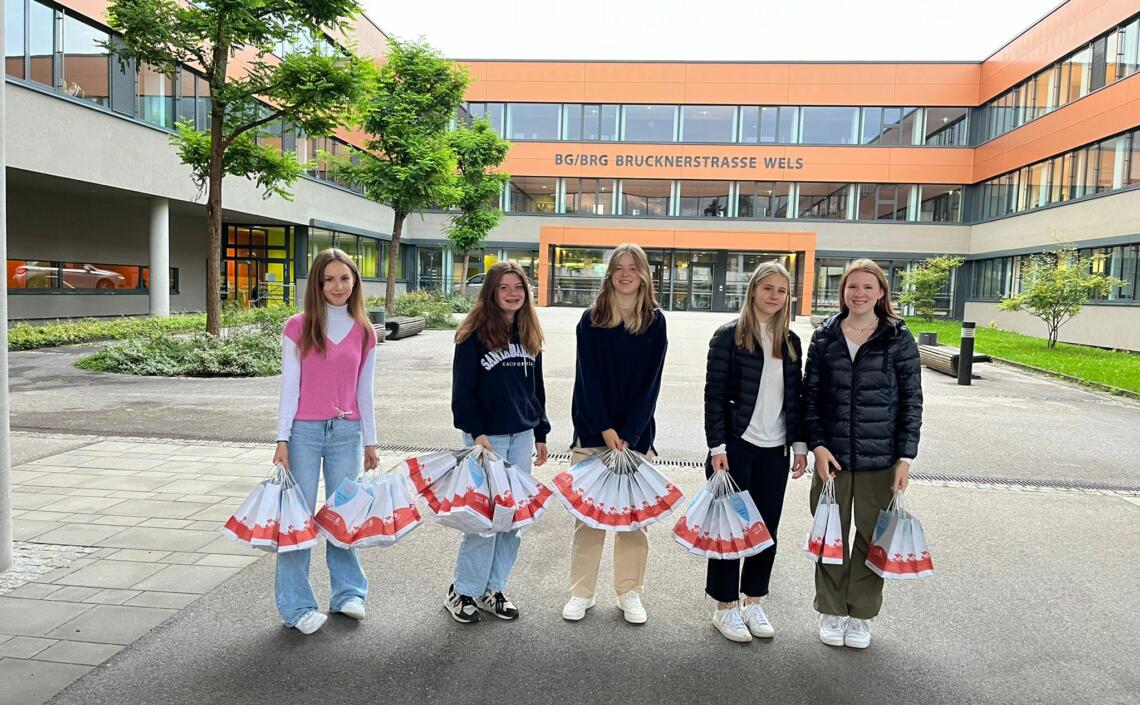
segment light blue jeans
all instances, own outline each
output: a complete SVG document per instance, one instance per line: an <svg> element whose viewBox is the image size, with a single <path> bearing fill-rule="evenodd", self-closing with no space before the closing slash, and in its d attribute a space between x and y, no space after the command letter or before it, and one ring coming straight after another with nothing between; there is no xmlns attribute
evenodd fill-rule
<svg viewBox="0 0 1140 705"><path fill-rule="evenodd" d="M363 450L360 420L332 419L325 421L294 420L288 447L289 468L304 496L310 511L314 510L323 459L326 501L344 478L355 478L363 466ZM290 627L308 612L317 609L317 601L309 580L310 549L277 554L275 590L276 605L285 624ZM366 598L368 583L354 549L342 549L326 542L326 558L332 589L330 611L337 611L349 598Z"/></svg>
<svg viewBox="0 0 1140 705"><path fill-rule="evenodd" d="M520 538L516 530L485 536L467 533L463 535L460 545L454 575L455 590L458 594L479 598L487 589L494 593L503 590L516 561L520 544ZM487 435L488 439L497 454L524 472L530 473L532 468L532 455L535 443L533 429L520 433L505 435ZM474 441L470 435L463 434L464 446L472 446Z"/></svg>

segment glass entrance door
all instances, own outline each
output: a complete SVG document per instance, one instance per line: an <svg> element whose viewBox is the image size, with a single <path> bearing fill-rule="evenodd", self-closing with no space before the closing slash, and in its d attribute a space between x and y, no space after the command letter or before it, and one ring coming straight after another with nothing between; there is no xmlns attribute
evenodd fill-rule
<svg viewBox="0 0 1140 705"><path fill-rule="evenodd" d="M291 275L292 226L251 226L226 224L225 229L226 240L222 261L222 299L237 301L242 308L289 304L293 302L293 283Z"/></svg>

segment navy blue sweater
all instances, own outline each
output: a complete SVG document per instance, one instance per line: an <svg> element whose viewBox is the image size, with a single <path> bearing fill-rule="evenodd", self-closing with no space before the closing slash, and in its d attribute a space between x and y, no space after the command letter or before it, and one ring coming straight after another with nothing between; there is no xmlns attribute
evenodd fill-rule
<svg viewBox="0 0 1140 705"><path fill-rule="evenodd" d="M593 327L588 309L577 326L577 356L572 411L575 441L584 447L604 447L602 431L612 427L634 450L645 454L652 447L655 437L654 411L660 389L667 344L665 317L660 310L656 311L654 321L646 332L640 335L630 334L622 324L612 328Z"/></svg>
<svg viewBox="0 0 1140 705"><path fill-rule="evenodd" d="M545 392L542 374L542 356L533 357L518 341L517 331L512 331L510 346L505 350L489 351L475 334L455 347L453 367L452 406L454 426L475 438L481 435L504 435L534 430L536 443L545 443L550 427L545 408Z"/></svg>

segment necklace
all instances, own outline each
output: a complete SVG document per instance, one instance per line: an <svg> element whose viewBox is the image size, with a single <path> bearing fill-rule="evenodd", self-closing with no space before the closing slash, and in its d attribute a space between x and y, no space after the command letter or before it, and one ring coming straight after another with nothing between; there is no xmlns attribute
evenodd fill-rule
<svg viewBox="0 0 1140 705"><path fill-rule="evenodd" d="M861 333L874 330L878 324L877 319L874 323L864 327L856 327L847 322L844 323L845 326L849 331Z"/></svg>

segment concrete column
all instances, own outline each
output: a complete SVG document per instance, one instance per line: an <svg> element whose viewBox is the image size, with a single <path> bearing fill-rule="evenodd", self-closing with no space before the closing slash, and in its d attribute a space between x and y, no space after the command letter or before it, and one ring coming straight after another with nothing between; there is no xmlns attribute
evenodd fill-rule
<svg viewBox="0 0 1140 705"><path fill-rule="evenodd" d="M149 295L150 315L158 317L167 317L170 313L170 261L169 248L170 236L169 213L169 200L162 198L152 198L150 202L149 257L149 268L150 276Z"/></svg>
<svg viewBox="0 0 1140 705"><path fill-rule="evenodd" d="M8 302L7 280L4 276L0 281L0 573L12 566L13 554L13 539L11 489L11 464L8 367ZM6 234L6 160L5 141L6 127L5 82L0 78L0 261L7 261ZM3 50L4 24L4 0L0 0L0 50Z"/></svg>

